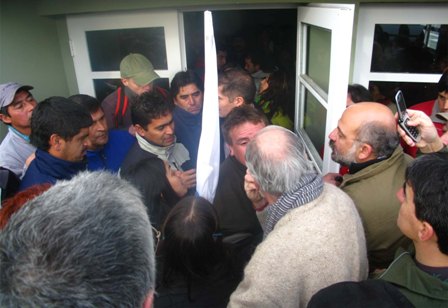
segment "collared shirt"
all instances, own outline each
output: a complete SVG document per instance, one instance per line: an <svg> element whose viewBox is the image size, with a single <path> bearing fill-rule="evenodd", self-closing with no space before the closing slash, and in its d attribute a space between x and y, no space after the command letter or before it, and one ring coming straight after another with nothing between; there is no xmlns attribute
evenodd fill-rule
<svg viewBox="0 0 448 308"><path fill-rule="evenodd" d="M29 137L21 133L15 129L11 126L8 127L9 132L8 133L2 142L0 146L0 166L5 168L13 172L20 178L23 174L25 163L29 156L35 152L36 148L29 143Z"/></svg>

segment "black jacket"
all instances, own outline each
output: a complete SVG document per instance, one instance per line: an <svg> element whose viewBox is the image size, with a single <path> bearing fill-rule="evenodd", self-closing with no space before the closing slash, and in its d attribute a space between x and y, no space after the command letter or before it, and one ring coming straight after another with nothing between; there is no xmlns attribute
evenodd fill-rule
<svg viewBox="0 0 448 308"><path fill-rule="evenodd" d="M141 149L137 141L129 151L121 167L120 176L129 181L139 190L143 197L151 223L156 229L160 229L168 212L180 199L170 185L166 176L165 167L162 160L155 155Z"/></svg>

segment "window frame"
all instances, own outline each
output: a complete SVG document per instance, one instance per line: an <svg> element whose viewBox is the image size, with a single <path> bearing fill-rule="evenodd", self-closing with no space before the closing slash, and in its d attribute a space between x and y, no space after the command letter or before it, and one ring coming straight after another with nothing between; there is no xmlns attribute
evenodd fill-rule
<svg viewBox="0 0 448 308"><path fill-rule="evenodd" d="M120 79L120 71L108 71L94 72L91 68L86 36L86 31L104 30L125 29L155 27L164 27L165 43L168 68L165 70L155 70L160 77L171 79L176 73L186 67L185 54L185 48L182 44L183 32L183 26L181 14L176 10L146 10L142 11L136 11L108 13L69 15L66 19L69 38L70 49L74 64L77 83L79 93L83 93L95 96L94 79Z"/></svg>
<svg viewBox="0 0 448 308"><path fill-rule="evenodd" d="M361 4L359 10L356 40L353 76L353 82L368 86L370 81L387 82L408 82L437 83L440 78L441 73L430 74L410 73L370 72L372 58L375 24L447 24L448 6L441 4L408 4L405 6L398 4Z"/></svg>
<svg viewBox="0 0 448 308"><path fill-rule="evenodd" d="M355 5L349 4L332 5L320 4L303 7L298 7L297 49L296 88L296 106L295 129L301 139L305 142L308 154L316 169L323 173L339 171L339 164L331 160L331 149L328 143L328 136L337 125L339 119L345 109L350 70L352 43L352 39ZM331 31L331 43L329 89L327 93L322 89L306 75L306 55L307 25L317 26ZM315 148L303 127L304 122L305 96L306 91L313 95L320 104L326 109L325 140L323 147L323 160L319 154L319 149Z"/></svg>

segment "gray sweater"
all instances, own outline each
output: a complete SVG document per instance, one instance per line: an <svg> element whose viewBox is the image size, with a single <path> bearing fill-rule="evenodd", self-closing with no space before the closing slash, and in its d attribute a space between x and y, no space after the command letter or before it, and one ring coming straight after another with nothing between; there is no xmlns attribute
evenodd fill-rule
<svg viewBox="0 0 448 308"><path fill-rule="evenodd" d="M275 227L258 247L245 269L244 279L232 295L228 307L305 307L313 294L325 287L341 281L359 281L367 278L368 267L364 232L359 215L351 199L337 187L325 183L323 193L315 200L292 210L279 220Z"/></svg>

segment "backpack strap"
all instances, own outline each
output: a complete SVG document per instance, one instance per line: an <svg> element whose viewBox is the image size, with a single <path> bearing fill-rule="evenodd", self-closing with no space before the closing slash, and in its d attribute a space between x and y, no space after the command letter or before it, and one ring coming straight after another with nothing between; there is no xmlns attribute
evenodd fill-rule
<svg viewBox="0 0 448 308"><path fill-rule="evenodd" d="M126 112L128 105L128 98L125 93L125 90L124 85L121 85L118 90L117 93L117 102L114 114L114 118L115 128L118 128L123 125L124 116Z"/></svg>

